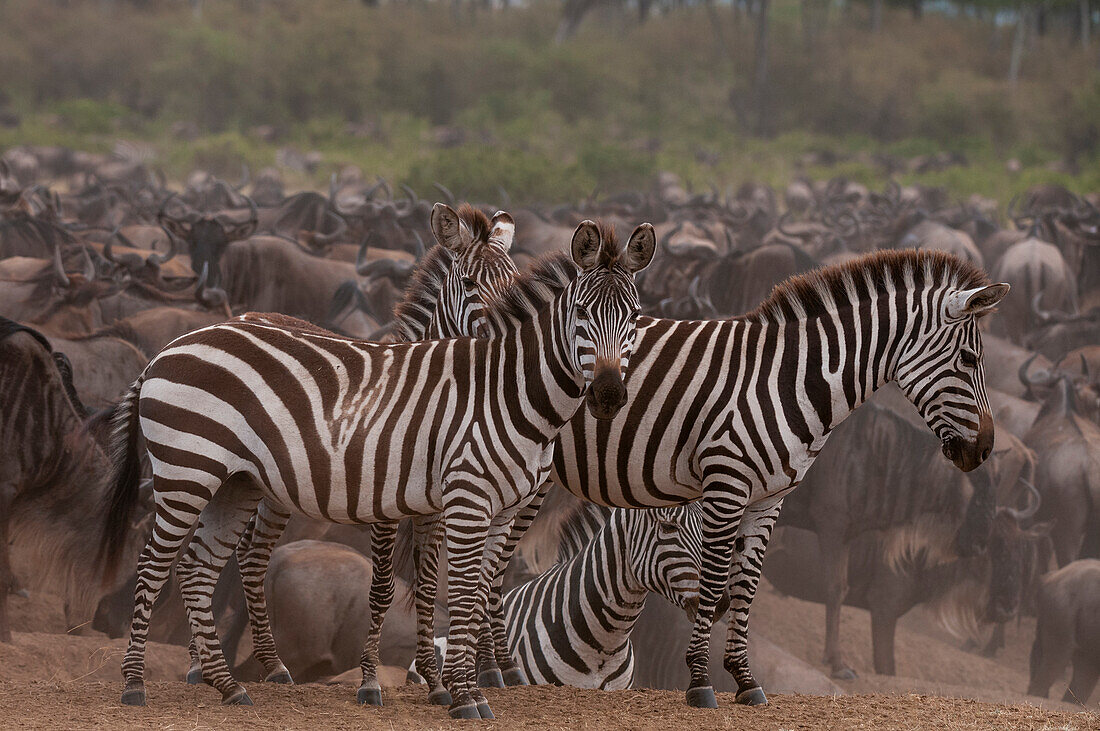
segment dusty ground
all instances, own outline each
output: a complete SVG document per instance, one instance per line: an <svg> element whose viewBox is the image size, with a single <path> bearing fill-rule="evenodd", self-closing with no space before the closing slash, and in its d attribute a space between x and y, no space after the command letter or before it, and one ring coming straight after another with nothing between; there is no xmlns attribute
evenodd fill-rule
<svg viewBox="0 0 1100 731"><path fill-rule="evenodd" d="M776 696L766 708L737 707L723 694L718 711L687 709L680 693L668 691L631 691L605 692L549 687L490 690L488 695L499 720L493 726L524 729L575 728L663 729L668 727L783 729L906 729L917 728L956 729L1100 729L1100 715L1049 711L1026 705L1005 706L916 695L880 695L836 697ZM444 708L428 706L421 691L414 688L387 689L384 708L364 708L354 702L354 687L310 685L289 688L254 684L251 690L256 706L224 708L211 688L157 682L149 685L149 705L141 709L118 705L119 683L55 682L0 684L0 704L5 728L213 728L344 729L374 727L393 729L470 727L469 722L450 722Z"/></svg>
<svg viewBox="0 0 1100 731"><path fill-rule="evenodd" d="M667 727L793 729L973 728L1100 729L1099 697L1093 696L1085 713L1080 706L1026 696L1027 661L1035 620L1009 626L1006 647L994 660L960 649L960 643L918 611L903 619L897 634L897 677L881 677L872 672L869 619L865 611L844 608L841 632L851 666L861 675L854 681L837 681L849 695L835 698L772 695L769 707L753 709L735 706L731 697L721 697L718 712L687 709L681 692L637 691L606 693L559 688L527 688L488 691L501 726L509 728L663 728ZM428 706L419 688L393 687L385 689L386 708L361 708L355 703L354 684L286 687L248 684L256 707L224 708L211 688L186 686L180 680L187 666L186 648L152 643L148 652L149 706L140 710L121 706L119 665L126 643L85 630L85 636L66 635L59 601L43 594L11 601L16 632L14 643L0 646L0 728L283 728L292 729L382 727L395 729L452 727L443 708ZM781 595L764 584L754 607L753 626L762 634L820 669L824 607ZM394 668L389 682L399 682L404 673ZM1060 699L1065 684L1054 686L1052 696Z"/></svg>

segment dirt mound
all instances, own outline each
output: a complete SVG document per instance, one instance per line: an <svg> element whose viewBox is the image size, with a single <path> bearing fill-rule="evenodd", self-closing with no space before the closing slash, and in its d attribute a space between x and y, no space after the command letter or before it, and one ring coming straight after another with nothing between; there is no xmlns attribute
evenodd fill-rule
<svg viewBox="0 0 1100 731"><path fill-rule="evenodd" d="M25 682L29 679L56 681L121 681L121 663L127 644L125 639L110 640L100 633L90 636L14 632L12 644L0 643L0 682ZM153 680L180 680L189 665L187 648L151 643L147 646L146 661L146 678Z"/></svg>
<svg viewBox="0 0 1100 731"><path fill-rule="evenodd" d="M539 729L568 727L653 729L686 726L705 728L891 729L896 728L983 729L991 728L1038 729L1100 729L1100 717L1094 714L1055 712L1028 705L1007 706L915 695L849 696L775 696L767 707L751 708L734 705L730 694L721 694L719 710L687 709L681 693L669 691L626 691L606 692L542 686L486 691L502 728ZM4 708L4 725L20 728L88 728L133 729L170 727L260 729L293 729L382 727L392 729L471 728L467 722L450 722L444 708L428 705L422 689L407 687L385 691L383 708L357 706L353 686L310 685L293 687L253 684L250 688L255 707L223 707L212 688L174 683L154 683L149 686L149 705L143 708L123 707L118 701L122 683L78 683L34 682L0 685L0 707Z"/></svg>

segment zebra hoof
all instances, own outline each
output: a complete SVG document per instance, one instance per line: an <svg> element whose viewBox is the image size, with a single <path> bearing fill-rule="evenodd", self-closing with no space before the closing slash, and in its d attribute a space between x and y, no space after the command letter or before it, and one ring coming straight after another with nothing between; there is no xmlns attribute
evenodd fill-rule
<svg viewBox="0 0 1100 731"><path fill-rule="evenodd" d="M758 686L739 692L735 698L735 702L739 704L751 706L767 705L767 699L763 689Z"/></svg>
<svg viewBox="0 0 1100 731"><path fill-rule="evenodd" d="M449 709L449 717L456 719L481 719L481 715L476 704L469 704L457 707L453 707Z"/></svg>
<svg viewBox="0 0 1100 731"><path fill-rule="evenodd" d="M689 688L686 693L687 704L692 707L701 708L718 708L717 700L714 692L711 686Z"/></svg>
<svg viewBox="0 0 1100 731"><path fill-rule="evenodd" d="M406 684L424 685L428 684L425 678L415 671L409 670L406 675Z"/></svg>
<svg viewBox="0 0 1100 731"><path fill-rule="evenodd" d="M122 705L137 706L146 706L146 693L144 688L129 688L123 691L121 698Z"/></svg>
<svg viewBox="0 0 1100 731"><path fill-rule="evenodd" d="M482 719L495 719L495 717L488 704L489 703L479 703L476 707L479 714Z"/></svg>
<svg viewBox="0 0 1100 731"><path fill-rule="evenodd" d="M518 666L504 671L503 674L503 678L505 685L510 687L515 686L523 686L530 685L523 671Z"/></svg>
<svg viewBox="0 0 1100 731"><path fill-rule="evenodd" d="M855 680L858 676L855 671L847 667L845 667L835 671L831 674L831 678L843 680Z"/></svg>
<svg viewBox="0 0 1100 731"><path fill-rule="evenodd" d="M285 669L275 671L268 675L264 680L264 682L293 685L294 683L289 671Z"/></svg>
<svg viewBox="0 0 1100 731"><path fill-rule="evenodd" d="M453 702L451 694L445 689L441 688L428 693L428 702L433 705L450 706Z"/></svg>
<svg viewBox="0 0 1100 731"><path fill-rule="evenodd" d="M252 700L243 687L238 687L238 689L230 692L223 696L222 705L235 705L250 706L254 705Z"/></svg>
<svg viewBox="0 0 1100 731"><path fill-rule="evenodd" d="M381 707L383 704L381 690L378 688L360 687L357 692L357 700L360 705L369 705Z"/></svg>
<svg viewBox="0 0 1100 731"><path fill-rule="evenodd" d="M187 672L186 679L186 683L190 685L198 685L203 683L202 672L200 667L193 667Z"/></svg>
<svg viewBox="0 0 1100 731"><path fill-rule="evenodd" d="M501 688L505 687L504 679L498 667L481 671L478 676L478 687L487 688Z"/></svg>

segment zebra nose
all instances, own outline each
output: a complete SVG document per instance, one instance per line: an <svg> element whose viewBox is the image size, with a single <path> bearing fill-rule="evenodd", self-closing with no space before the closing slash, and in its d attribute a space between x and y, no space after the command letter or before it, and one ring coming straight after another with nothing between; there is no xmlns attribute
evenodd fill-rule
<svg viewBox="0 0 1100 731"><path fill-rule="evenodd" d="M981 454L981 459L983 462L989 458L991 451L991 447L986 447Z"/></svg>

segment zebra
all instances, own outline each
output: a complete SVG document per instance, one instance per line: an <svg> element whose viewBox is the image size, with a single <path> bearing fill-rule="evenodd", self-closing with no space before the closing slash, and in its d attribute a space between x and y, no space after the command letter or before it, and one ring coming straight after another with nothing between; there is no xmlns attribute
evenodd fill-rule
<svg viewBox="0 0 1100 731"><path fill-rule="evenodd" d="M627 400L624 380L640 308L634 276L648 265L656 248L652 225L640 224L622 247L609 227L583 220L572 237L570 255L548 258L516 281L482 315L492 326L493 337L384 345L334 336L309 325L282 327L293 318L242 317L181 336L159 353L132 385L114 414L112 499L101 547L106 574L112 574L138 495L138 432L145 438L153 470L154 526L140 557L130 644L123 662L124 704L145 704L144 653L150 612L178 551L194 527L194 535L175 568L207 682L221 692L223 703L251 704L247 692L230 674L213 627L211 596L218 575L261 499L314 518L347 523L391 523L401 518L441 513L448 552L450 631L444 678L453 699L449 711L454 718L492 717L491 709L473 679L472 637L487 601L487 579L517 508L549 476L554 436L583 405L595 419L611 419ZM362 688L377 688L377 679L364 675Z"/></svg>
<svg viewBox="0 0 1100 731"><path fill-rule="evenodd" d="M606 506L643 508L699 501L703 512L704 546L699 607L686 656L691 678L685 700L694 707L718 707L708 672L709 638L717 604L727 587L731 612L723 665L738 683L737 702L755 706L768 700L748 667L747 623L767 544L785 494L798 485L834 427L886 382L895 381L940 441L944 456L965 472L980 466L992 448L994 431L984 380L982 340L978 324L1009 291L1009 284L992 284L980 269L951 255L933 251L895 250L878 252L789 279L749 314L723 321L680 321L641 317L627 385L628 403L613 421L598 423L581 413L558 434L551 480L581 498ZM538 496L518 514L491 584L488 612L492 645L506 681L523 680L509 654L500 589L507 560L542 499Z"/></svg>
<svg viewBox="0 0 1100 731"><path fill-rule="evenodd" d="M578 532L581 539L592 537L579 548L570 547L562 552L576 554L533 579L509 591L503 599L509 652L531 682L613 690L631 688L634 671L634 650L629 638L649 592L659 593L694 619L698 603L699 566L702 549L702 515L696 505L646 510L618 509L610 510L587 503L581 516L590 522Z"/></svg>
<svg viewBox="0 0 1100 731"><path fill-rule="evenodd" d="M514 239L515 225L511 215L499 210L491 219L467 204L456 211L442 203L434 204L429 221L438 245L429 250L419 265L401 303L395 309L395 335L402 343L439 338L475 336L481 326L481 306L496 299L520 273L508 253ZM236 551L253 640L253 654L265 669L265 682L292 683L291 675L277 654L266 605L264 582L271 553L290 519L290 513L264 500L247 526ZM374 571L376 603L387 606L392 599L384 557L391 554L397 524L377 523L370 525L372 544L376 546ZM186 680L193 685L202 681L202 667L196 640L189 645L190 665ZM425 673L432 683L431 698L448 706L451 701L441 684L437 669L426 664ZM371 689L360 695L363 701L381 705L380 690ZM380 620L367 643L379 641ZM272 315L253 316L253 318L272 321Z"/></svg>

